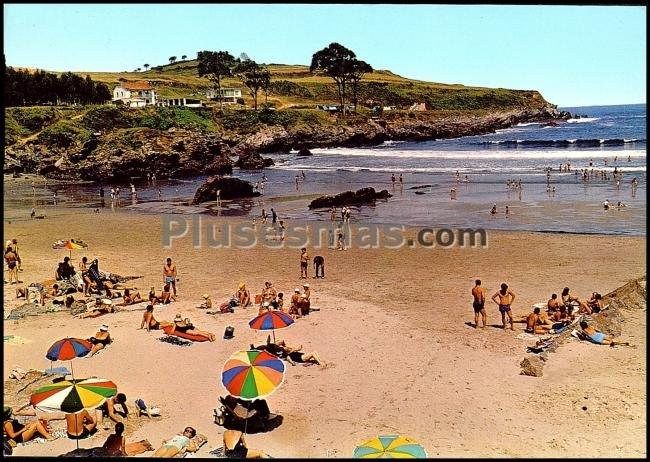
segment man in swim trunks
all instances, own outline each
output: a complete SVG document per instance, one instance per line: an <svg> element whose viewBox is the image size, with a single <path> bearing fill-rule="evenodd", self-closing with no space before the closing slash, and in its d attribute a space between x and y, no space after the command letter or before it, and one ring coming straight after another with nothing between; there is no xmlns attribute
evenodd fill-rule
<svg viewBox="0 0 650 462"><path fill-rule="evenodd" d="M553 293L550 297L552 298L547 301L547 311L550 313L554 313L554 312L559 310L561 305L561 304L557 297L557 294Z"/></svg>
<svg viewBox="0 0 650 462"><path fill-rule="evenodd" d="M505 330L506 326L506 321L505 319L507 313L511 329L514 330L512 313L511 312L511 305L514 301L515 295L508 287L507 283L502 283L499 290L492 296L492 300L499 306L499 310L501 314L503 327Z"/></svg>
<svg viewBox="0 0 650 462"><path fill-rule="evenodd" d="M541 311L539 307L535 307L532 313L529 314L526 319L526 327L525 332L532 334L546 334L550 329L550 327L543 325L540 316L540 311Z"/></svg>
<svg viewBox="0 0 650 462"><path fill-rule="evenodd" d="M277 291L272 287L272 283L269 281L265 282L265 287L262 292L262 303L267 302L277 308L277 304L276 300L277 296Z"/></svg>
<svg viewBox="0 0 650 462"><path fill-rule="evenodd" d="M174 297L177 293L175 284L177 275L177 270L175 264L173 264L171 258L167 258L166 263L163 268L163 272L164 284L170 284L173 290Z"/></svg>
<svg viewBox="0 0 650 462"><path fill-rule="evenodd" d="M474 315L475 321L475 327L478 327L479 315L480 313L482 317L482 328L485 328L486 324L486 313L484 305L485 301L485 289L481 285L481 280L476 279L474 288L472 290Z"/></svg>
<svg viewBox="0 0 650 462"><path fill-rule="evenodd" d="M118 393L113 397L108 398L101 406L97 407L95 412L97 425L103 425L104 429L109 429L108 424L103 424L104 418L107 415L114 423L122 422L126 419L128 419L129 411L126 404L127 398L124 393ZM121 417L115 410L115 405L119 405L122 409L118 412L124 417Z"/></svg>
<svg viewBox="0 0 650 462"><path fill-rule="evenodd" d="M625 345L630 346L629 342L614 341L611 336L609 336L601 332L593 326L589 326L586 321L581 321L580 326L584 335L593 343L612 346L619 345Z"/></svg>
<svg viewBox="0 0 650 462"><path fill-rule="evenodd" d="M307 278L307 274L308 264L309 259L306 248L303 247L301 250L300 260L301 278Z"/></svg>

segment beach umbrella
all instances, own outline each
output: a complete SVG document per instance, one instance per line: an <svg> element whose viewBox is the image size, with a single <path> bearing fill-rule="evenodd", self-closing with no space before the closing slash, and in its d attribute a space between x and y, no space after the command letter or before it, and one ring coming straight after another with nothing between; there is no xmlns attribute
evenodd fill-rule
<svg viewBox="0 0 650 462"><path fill-rule="evenodd" d="M117 387L113 382L105 379L97 378L88 378L89 379L67 381L65 380L39 387L30 397L30 404L37 409L48 412L57 411L61 411L67 413L76 413L85 409L93 409L103 404L107 398L117 395ZM77 448L80 446L77 439Z"/></svg>
<svg viewBox="0 0 650 462"><path fill-rule="evenodd" d="M226 361L222 373L222 383L230 394L241 398L250 401L269 395L283 382L285 366L282 360L266 351L250 350L243 350L235 353ZM245 419L244 432L246 434L248 419Z"/></svg>
<svg viewBox="0 0 650 462"><path fill-rule="evenodd" d="M423 447L417 443L410 437L397 435L387 435L377 437L369 440L358 446L353 453L353 458L427 458L427 455Z"/></svg>
<svg viewBox="0 0 650 462"><path fill-rule="evenodd" d="M286 327L294 323L293 318L287 314L281 311L271 310L273 311L268 311L252 319L249 323L250 328L256 330L272 330L274 342L275 342L274 330Z"/></svg>
<svg viewBox="0 0 650 462"><path fill-rule="evenodd" d="M93 344L84 339L74 338L64 338L54 343L48 350L45 357L51 361L66 360L70 360L72 377L74 380L74 375L72 365L72 359L84 356L92 349Z"/></svg>
<svg viewBox="0 0 650 462"><path fill-rule="evenodd" d="M70 257L71 259L71 254L72 250L77 250L82 249L87 247L87 245L85 246L79 244L75 242L72 242L72 240L67 240L62 247L63 248L69 250Z"/></svg>
<svg viewBox="0 0 650 462"><path fill-rule="evenodd" d="M246 400L252 400L269 395L280 385L284 377L285 366L282 360L266 351L251 350L237 351L226 361L222 373L222 383L230 394Z"/></svg>

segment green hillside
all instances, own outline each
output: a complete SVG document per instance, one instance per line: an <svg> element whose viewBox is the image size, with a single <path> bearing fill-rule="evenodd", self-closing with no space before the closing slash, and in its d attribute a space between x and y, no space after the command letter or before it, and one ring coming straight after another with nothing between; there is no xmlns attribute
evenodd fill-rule
<svg viewBox="0 0 650 462"><path fill-rule="evenodd" d="M533 90L513 90L496 88L471 87L462 85L427 82L405 78L386 70L378 70L364 76L360 88L359 101L361 105L393 105L404 108L414 103L426 102L428 109L462 110L487 109L536 108L548 104L538 92ZM315 104L334 103L338 101L336 88L331 78L311 74L307 65L268 64L272 76L268 102L279 108L313 108ZM190 97L200 97L212 86L207 79L198 76L196 59L153 67L146 71L136 72L77 72L80 76L90 75L92 79L107 84L111 89L118 84L120 79L149 81L161 98ZM239 78L225 78L221 86L240 88L247 105L252 105L252 100ZM263 93L259 98L260 102L265 102Z"/></svg>

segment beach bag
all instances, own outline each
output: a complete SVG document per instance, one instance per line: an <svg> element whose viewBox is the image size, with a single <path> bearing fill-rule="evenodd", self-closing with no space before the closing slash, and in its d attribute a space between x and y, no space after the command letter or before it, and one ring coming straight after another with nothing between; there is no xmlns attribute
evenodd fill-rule
<svg viewBox="0 0 650 462"><path fill-rule="evenodd" d="M232 339L234 336L234 327L230 326L227 326L224 332L223 338L226 339Z"/></svg>

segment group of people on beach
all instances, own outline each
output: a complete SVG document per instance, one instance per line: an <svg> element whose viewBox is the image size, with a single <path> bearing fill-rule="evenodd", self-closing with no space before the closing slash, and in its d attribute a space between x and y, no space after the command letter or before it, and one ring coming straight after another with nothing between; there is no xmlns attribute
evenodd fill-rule
<svg viewBox="0 0 650 462"><path fill-rule="evenodd" d="M581 299L571 294L569 287L564 287L559 298L556 293L553 293L543 308L537 304L533 308L532 312L521 318L526 325L524 332L531 334L553 334L562 332L579 316L600 313L605 307L602 295L594 291L588 299ZM506 316L511 330L514 330L514 319L512 313L512 305L515 300L515 294L506 283L502 283L499 290L492 295L491 300L496 304L501 315L502 328L506 330ZM487 320L487 315L485 307L486 293L480 279L476 279L475 284L471 291L473 299L474 321L474 327L479 328L479 316L482 322L482 328L486 328ZM614 341L612 337L601 333L594 327L583 320L580 323L584 337L594 343L616 345L629 345L628 342Z"/></svg>

